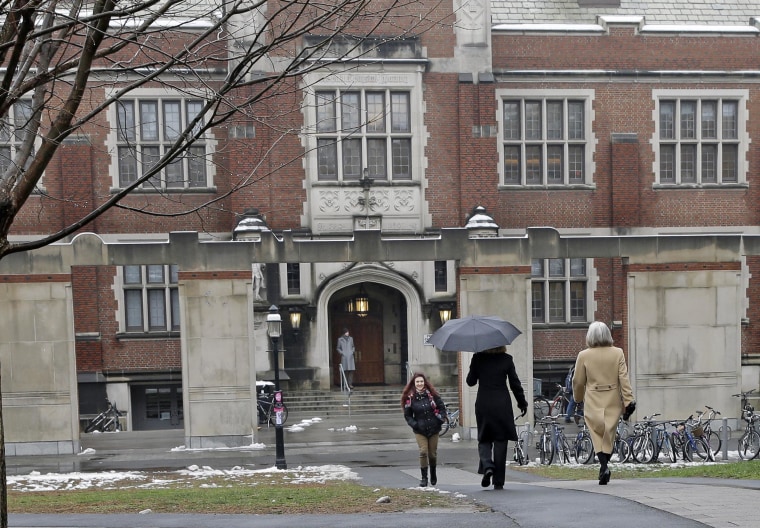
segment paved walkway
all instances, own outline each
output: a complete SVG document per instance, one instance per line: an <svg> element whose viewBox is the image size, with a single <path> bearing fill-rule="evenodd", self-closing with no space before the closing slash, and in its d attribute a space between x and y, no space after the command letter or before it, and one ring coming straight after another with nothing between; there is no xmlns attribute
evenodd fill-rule
<svg viewBox="0 0 760 528"><path fill-rule="evenodd" d="M474 513L470 511L427 511L413 523L422 526L465 526L477 519L478 527L525 528L612 526L619 528L639 528L643 526L739 528L755 528L758 524L756 506L760 497L760 480L674 479L616 479L613 465L613 478L608 486L599 486L596 481L551 481L516 471L509 471L504 491L481 488L476 472L477 456L475 441L452 442L450 432L440 443L439 485L430 493L457 493L489 506L491 513ZM284 434L286 460L290 468L309 465L341 464L349 467L369 486L407 488L416 487L419 477L415 444L402 417L345 417L299 424L296 417L290 417ZM193 451L172 449L184 443L182 433L122 433L110 435L86 435L82 447L90 447L94 452L75 456L7 457L8 473L127 470L180 469L192 464L223 469L240 465L265 468L274 466L274 430L263 428L255 440L266 445L264 449ZM131 515L10 515L10 526L16 528L81 528L106 526L110 528L173 527L191 528L286 527L349 527L398 528L399 523L410 523L408 513L365 515L171 515L167 514Z"/></svg>

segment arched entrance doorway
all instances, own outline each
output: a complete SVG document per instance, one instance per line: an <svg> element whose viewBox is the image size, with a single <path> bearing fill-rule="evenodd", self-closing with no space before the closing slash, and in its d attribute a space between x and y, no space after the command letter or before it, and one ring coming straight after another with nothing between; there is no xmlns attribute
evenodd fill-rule
<svg viewBox="0 0 760 528"><path fill-rule="evenodd" d="M334 316L339 313L339 302L344 301L363 284L371 302L373 298L383 303L382 336L384 385L402 384L406 382L407 364L419 363L423 347L422 335L424 326L420 293L414 284L396 272L371 265L357 266L330 280L321 291L317 300L317 334L315 351L318 352L317 363L328 367L321 378L332 386L336 386L335 369L338 368L334 358L338 334L344 326L333 326ZM397 301L385 300L385 296L393 296ZM393 306L397 306L396 313L393 313Z"/></svg>
<svg viewBox="0 0 760 528"><path fill-rule="evenodd" d="M335 386L340 386L340 357L334 345L347 328L354 339L356 369L354 376L354 386L398 384L405 381L405 366L408 360L407 304L404 296L396 289L388 285L365 282L351 285L339 290L331 298L328 304L330 323L330 341L333 345L331 357L331 383ZM368 303L366 312L358 310L356 300L360 293L366 296Z"/></svg>

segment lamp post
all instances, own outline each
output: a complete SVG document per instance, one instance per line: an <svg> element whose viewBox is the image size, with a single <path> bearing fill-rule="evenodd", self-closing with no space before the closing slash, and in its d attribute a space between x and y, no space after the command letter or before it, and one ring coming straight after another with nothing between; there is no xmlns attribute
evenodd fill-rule
<svg viewBox="0 0 760 528"><path fill-rule="evenodd" d="M283 401L279 383L279 347L278 343L281 336L282 327L281 316L277 306L271 305L266 319L267 323L267 333L272 342L273 349L275 384L274 409L276 418L275 423L275 443L276 441L275 464L278 469L287 469L287 464L285 459L282 417L283 407Z"/></svg>

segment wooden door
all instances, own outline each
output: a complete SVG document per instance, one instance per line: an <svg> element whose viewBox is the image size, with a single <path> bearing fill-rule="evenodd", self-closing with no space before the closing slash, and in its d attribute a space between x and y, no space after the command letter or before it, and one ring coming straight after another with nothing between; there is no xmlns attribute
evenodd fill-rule
<svg viewBox="0 0 760 528"><path fill-rule="evenodd" d="M354 340L356 370L354 374L354 385L384 384L384 353L382 316L371 313L361 319L354 314L342 314L338 313L333 316L331 328L332 342L333 382L336 386L340 385L340 372L339 367L341 358L336 349L337 340L340 336L344 328L348 328Z"/></svg>

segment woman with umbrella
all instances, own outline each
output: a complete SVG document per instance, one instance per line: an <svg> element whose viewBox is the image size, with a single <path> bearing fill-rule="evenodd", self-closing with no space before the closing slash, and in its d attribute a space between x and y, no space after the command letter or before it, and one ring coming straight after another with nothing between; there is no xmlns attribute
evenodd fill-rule
<svg viewBox="0 0 760 528"><path fill-rule="evenodd" d="M481 482L481 487L489 487L493 478L493 485L496 490L502 489L505 481L508 441L518 441L512 406L512 402L506 382L517 400L518 407L524 415L527 410L528 404L511 355L507 354L505 346L498 346L474 354L471 361L469 372L466 379L468 386L478 386L475 408L475 414L478 432L479 474L483 475Z"/></svg>

